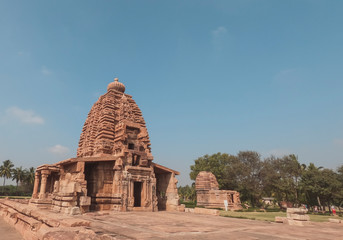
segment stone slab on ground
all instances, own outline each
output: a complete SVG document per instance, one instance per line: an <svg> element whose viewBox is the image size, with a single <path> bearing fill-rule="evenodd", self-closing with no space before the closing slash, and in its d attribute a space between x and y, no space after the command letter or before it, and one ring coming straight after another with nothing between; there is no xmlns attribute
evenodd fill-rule
<svg viewBox="0 0 343 240"><path fill-rule="evenodd" d="M53 240L84 239L101 240L124 239L193 239L274 239L278 240L285 239L325 239L342 239L343 233L343 229L342 224L322 223L313 223L309 226L303 226L280 224L262 221L232 218L209 215L174 212L117 212L109 211L104 213L100 212L89 213L75 217L68 215L58 214L45 210L41 210L33 215L31 209L24 206L17 206L20 211L13 209L8 212L9 206L4 205L0 210L0 215L19 230L26 240L46 239ZM33 229L31 225L31 221L26 218L31 216L36 217L36 221L40 221L42 223L39 229ZM47 225L49 219L52 219L61 224ZM22 218L21 214L27 216Z"/></svg>
<svg viewBox="0 0 343 240"><path fill-rule="evenodd" d="M1 216L0 218L0 239L13 240L21 240L23 239L21 235L17 232L15 228L3 220Z"/></svg>
<svg viewBox="0 0 343 240"><path fill-rule="evenodd" d="M114 213L107 216L100 216L94 217L87 214L87 220L92 221L91 229L96 232L101 232L119 239L342 239L343 234L343 230L342 226L338 224L322 223L313 223L309 226L303 226L303 227L287 225L283 224L281 228L279 224L269 222L252 220L231 218L216 216L184 213L160 212L153 213L131 212L125 213Z"/></svg>
<svg viewBox="0 0 343 240"><path fill-rule="evenodd" d="M286 217L282 217L276 216L275 218L275 222L278 223L283 223L288 219Z"/></svg>
<svg viewBox="0 0 343 240"><path fill-rule="evenodd" d="M219 216L219 210L213 209L199 208L195 207L197 208L194 208L194 213L200 214L211 215Z"/></svg>
<svg viewBox="0 0 343 240"><path fill-rule="evenodd" d="M339 219L329 218L329 222L332 223L341 223L341 220Z"/></svg>

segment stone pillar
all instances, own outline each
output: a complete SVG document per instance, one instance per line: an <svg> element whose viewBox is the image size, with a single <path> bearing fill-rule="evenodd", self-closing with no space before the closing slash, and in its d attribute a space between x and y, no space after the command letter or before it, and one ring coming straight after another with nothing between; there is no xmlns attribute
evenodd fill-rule
<svg viewBox="0 0 343 240"><path fill-rule="evenodd" d="M35 178L33 191L32 198L38 198L38 191L40 180L40 173L38 172L35 173Z"/></svg>
<svg viewBox="0 0 343 240"><path fill-rule="evenodd" d="M41 178L41 184L39 197L40 199L44 199L45 197L46 188L47 182L48 174L42 173Z"/></svg>

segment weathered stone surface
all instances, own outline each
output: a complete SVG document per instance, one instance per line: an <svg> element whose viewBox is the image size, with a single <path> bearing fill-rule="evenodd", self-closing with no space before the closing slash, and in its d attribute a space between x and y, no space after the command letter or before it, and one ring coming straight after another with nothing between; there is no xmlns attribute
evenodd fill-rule
<svg viewBox="0 0 343 240"><path fill-rule="evenodd" d="M329 222L332 223L341 223L341 219L339 219L329 218Z"/></svg>
<svg viewBox="0 0 343 240"><path fill-rule="evenodd" d="M289 224L287 225L300 226L307 226L311 225L311 222L309 221L300 221L292 219L287 218L286 222L283 222Z"/></svg>
<svg viewBox="0 0 343 240"><path fill-rule="evenodd" d="M131 96L125 93L125 86L117 80L109 84L106 93L100 97L92 107L85 122L81 134L76 158L67 159L58 163L39 166L36 171L33 194L30 204L35 206L73 215L87 212L91 210L136 211L156 211L160 210L175 211L182 211L183 207L179 206L179 199L177 191L177 180L175 176L178 172L152 162L153 158L151 151L149 136L141 111Z"/></svg>
<svg viewBox="0 0 343 240"><path fill-rule="evenodd" d="M307 213L307 209L303 208L287 208L287 218L275 217L275 221L277 222L281 222L285 223L289 225L302 226L306 226L311 224L309 215L305 214Z"/></svg>
<svg viewBox="0 0 343 240"><path fill-rule="evenodd" d="M170 213L165 211L155 212L91 212L81 215L74 216L64 215L45 210L41 210L41 220L46 221L45 217L53 218L61 224L55 227L50 227L43 223L37 231L31 231L30 226L21 221L19 216L16 222L10 216L10 214L6 215L5 209L13 209L12 213L16 212L10 204L4 205L2 200L0 200L0 215L20 232L26 240L48 239L53 240L61 239L65 240L74 239L94 239L98 240L111 239L202 239L292 239L321 239L326 240L341 239L343 234L343 229L340 224L324 223L314 223L307 225L300 221L303 225L300 230L299 225L291 225L285 224L282 226L263 221L256 221L244 219L227 218L223 217L201 214L195 214L175 212ZM31 207L23 204L18 209L31 209ZM4 235L0 235L1 240Z"/></svg>
<svg viewBox="0 0 343 240"><path fill-rule="evenodd" d="M308 210L304 208L287 208L287 213L291 213L292 215L292 213L299 214L306 214Z"/></svg>
<svg viewBox="0 0 343 240"><path fill-rule="evenodd" d="M185 212L188 213L194 213L194 208L185 208Z"/></svg>
<svg viewBox="0 0 343 240"><path fill-rule="evenodd" d="M287 218L295 220L304 221L310 221L310 219L309 215L300 214L288 213L287 214Z"/></svg>
<svg viewBox="0 0 343 240"><path fill-rule="evenodd" d="M227 201L228 205L228 209L233 210L242 209L238 191L228 190L219 190L217 181L215 175L210 172L205 171L201 171L196 178L195 184L197 197L197 206L203 206L207 208L221 208L225 209L224 201Z"/></svg>
<svg viewBox="0 0 343 240"><path fill-rule="evenodd" d="M200 208L196 207L195 209L194 207L194 213L201 214L212 215L219 216L219 210L212 209Z"/></svg>
<svg viewBox="0 0 343 240"><path fill-rule="evenodd" d="M275 222L278 223L283 223L288 219L285 217L280 217L276 216L275 218Z"/></svg>

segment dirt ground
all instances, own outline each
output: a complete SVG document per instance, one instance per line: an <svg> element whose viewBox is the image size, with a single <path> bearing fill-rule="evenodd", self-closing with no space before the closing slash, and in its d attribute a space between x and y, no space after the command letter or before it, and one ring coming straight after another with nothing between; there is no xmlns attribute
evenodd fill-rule
<svg viewBox="0 0 343 240"><path fill-rule="evenodd" d="M290 226L285 224L243 219L239 219L215 216L187 213L155 212L124 212L98 213L94 212L75 217L92 222L90 226L85 228L92 230L97 234L111 236L115 239L180 239L184 240L189 239L275 239L343 239L343 224L327 223L313 223L309 226ZM12 240L13 239L22 239L13 227L10 226L0 218L0 239Z"/></svg>

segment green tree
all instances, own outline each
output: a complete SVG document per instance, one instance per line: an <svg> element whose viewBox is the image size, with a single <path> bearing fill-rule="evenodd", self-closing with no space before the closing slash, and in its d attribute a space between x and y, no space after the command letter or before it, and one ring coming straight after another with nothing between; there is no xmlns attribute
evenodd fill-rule
<svg viewBox="0 0 343 240"><path fill-rule="evenodd" d="M33 186L35 179L35 169L34 167L30 167L28 171L26 171L25 178L24 180L26 184L31 185L29 186Z"/></svg>
<svg viewBox="0 0 343 240"><path fill-rule="evenodd" d="M195 202L196 200L196 193L194 184L192 184L192 186L187 185L183 187L182 186L178 187L178 193L181 200L186 202L191 201Z"/></svg>
<svg viewBox="0 0 343 240"><path fill-rule="evenodd" d="M301 180L302 187L306 196L306 200L308 204L312 206L317 204L321 206L321 205L328 206L330 211L330 206L339 198L342 185L340 181L340 175L332 170L331 169L327 169L320 167L316 167L312 162L310 164L304 173L302 177L302 182Z"/></svg>
<svg viewBox="0 0 343 240"><path fill-rule="evenodd" d="M260 157L259 153L252 151L242 151L238 153L237 157L239 161L240 165L240 169L237 174L238 190L240 192L242 201L248 201L254 206L259 206L259 200L261 199L263 190L262 172L263 164Z"/></svg>
<svg viewBox="0 0 343 240"><path fill-rule="evenodd" d="M337 206L342 207L343 205L343 165L341 165L337 170L337 178L339 186L340 186L338 192L336 193L334 201Z"/></svg>
<svg viewBox="0 0 343 240"><path fill-rule="evenodd" d="M234 156L229 155L225 153L215 153L217 154L209 155L205 155L195 160L195 164L190 167L191 168L190 179L195 180L197 176L200 171L210 171L216 176L219 186L220 189L224 189L231 185L233 183L229 181L227 172L230 165L231 164L236 160Z"/></svg>
<svg viewBox="0 0 343 240"><path fill-rule="evenodd" d="M25 180L26 174L27 171L22 169L21 165L20 167L18 167L12 170L12 180L15 180L16 181L17 189L18 187L18 183L22 183Z"/></svg>
<svg viewBox="0 0 343 240"><path fill-rule="evenodd" d="M14 167L13 163L9 160L5 160L5 162L4 160L2 166L0 166L0 176L4 178L3 184L3 188L5 185L5 180L9 178L11 178L12 174L12 168Z"/></svg>

